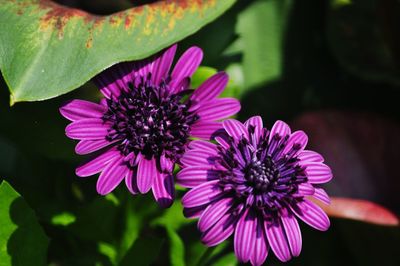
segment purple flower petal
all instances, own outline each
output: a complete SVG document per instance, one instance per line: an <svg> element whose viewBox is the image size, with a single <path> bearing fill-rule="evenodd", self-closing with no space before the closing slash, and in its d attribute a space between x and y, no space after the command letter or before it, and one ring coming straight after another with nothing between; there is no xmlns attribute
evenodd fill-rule
<svg viewBox="0 0 400 266"><path fill-rule="evenodd" d="M206 182L218 179L220 175L220 171L212 170L210 166L206 165L203 165L199 166L193 166L186 168L182 169L177 175L177 184L178 184L184 187L191 188L195 187L205 182Z"/></svg>
<svg viewBox="0 0 400 266"><path fill-rule="evenodd" d="M183 213L186 218L199 218L207 207L208 205L205 204L205 205L198 206L190 208L184 208Z"/></svg>
<svg viewBox="0 0 400 266"><path fill-rule="evenodd" d="M285 262L291 259L291 254L289 249L289 245L287 241L285 233L282 225L281 222L270 222L267 221L263 224L265 224L266 235L270 246L276 256L280 261Z"/></svg>
<svg viewBox="0 0 400 266"><path fill-rule="evenodd" d="M213 154L217 154L218 153L217 146L214 144L210 142L201 140L194 140L189 143L188 148L194 150L203 150Z"/></svg>
<svg viewBox="0 0 400 266"><path fill-rule="evenodd" d="M107 109L103 106L92 102L81 100L79 100L75 99L77 100L72 100L66 103L60 108L60 112L63 116L71 121L74 121L87 118L101 118L106 110Z"/></svg>
<svg viewBox="0 0 400 266"><path fill-rule="evenodd" d="M219 197L222 193L218 185L219 180L215 180L207 182L206 182L192 189L184 195L182 199L182 203L185 208L189 208L198 206L209 203Z"/></svg>
<svg viewBox="0 0 400 266"><path fill-rule="evenodd" d="M171 206L173 202L175 190L174 185L173 175L171 174L166 174L158 173L158 174L155 178L153 183L152 190L154 197L158 203L161 207L166 208Z"/></svg>
<svg viewBox="0 0 400 266"><path fill-rule="evenodd" d="M202 239L201 239L204 244L208 246L213 246L217 245L222 242L230 236L234 231L237 218L230 213L228 212L213 226L206 232L202 234Z"/></svg>
<svg viewBox="0 0 400 266"><path fill-rule="evenodd" d="M244 125L249 131L250 127L253 127L254 129L254 136L255 140L254 144L257 144L260 137L261 137L263 130L263 122L261 117L259 116L254 116L250 118L244 123Z"/></svg>
<svg viewBox="0 0 400 266"><path fill-rule="evenodd" d="M295 216L290 213L287 213L287 215L282 215L281 218L282 224L284 229L286 233L286 236L288 241L292 256L296 257L300 254L302 247L302 238L300 229L299 225Z"/></svg>
<svg viewBox="0 0 400 266"><path fill-rule="evenodd" d="M202 213L198 222L198 228L201 232L205 232L221 219L224 214L229 210L232 204L232 198L225 198L218 200L208 206L203 213Z"/></svg>
<svg viewBox="0 0 400 266"><path fill-rule="evenodd" d="M210 154L210 153L205 151L201 153L195 150L188 150L183 156L180 160L180 162L183 166L187 166L208 165L216 165L216 161L218 157L214 154Z"/></svg>
<svg viewBox="0 0 400 266"><path fill-rule="evenodd" d="M309 182L313 184L319 184L329 182L332 178L333 176L331 170L327 165L321 163L317 163L311 162L313 163L308 163L304 166L306 166L305 172L307 176Z"/></svg>
<svg viewBox="0 0 400 266"><path fill-rule="evenodd" d="M329 218L326 214L320 207L313 203L308 200L304 199L303 201L298 202L295 206L291 206L292 211L303 221L312 227L316 229L321 231L325 231L329 228L330 224Z"/></svg>
<svg viewBox="0 0 400 266"><path fill-rule="evenodd" d="M216 142L221 145L224 149L228 149L230 148L230 144L228 142L226 137L228 136L216 136L215 139Z"/></svg>
<svg viewBox="0 0 400 266"><path fill-rule="evenodd" d="M329 205L330 203L331 202L329 197L325 190L321 188L315 188L315 193L313 195L314 198L317 199L326 204Z"/></svg>
<svg viewBox="0 0 400 266"><path fill-rule="evenodd" d="M107 134L108 134L108 130L110 126L108 124L104 124L103 120L99 118L91 118L80 120L73 122L66 127L66 135L71 138L74 139L97 140L104 139Z"/></svg>
<svg viewBox="0 0 400 266"><path fill-rule="evenodd" d="M124 164L123 157L121 157L109 162L98 178L96 187L97 191L100 195L105 195L109 193L115 189L124 178L127 173L128 169L129 170L126 164Z"/></svg>
<svg viewBox="0 0 400 266"><path fill-rule="evenodd" d="M137 182L138 188L141 193L146 193L150 190L157 175L159 174L156 166L156 162L154 158L150 160L149 160L145 158L141 158L143 159L139 160L137 174Z"/></svg>
<svg viewBox="0 0 400 266"><path fill-rule="evenodd" d="M236 226L234 237L234 249L236 256L241 262L245 263L249 261L251 256L254 251L254 246L257 232L256 227L257 229L256 217L249 212L246 211L241 217L238 222Z"/></svg>
<svg viewBox="0 0 400 266"><path fill-rule="evenodd" d="M297 195L301 196L312 195L315 193L315 189L314 186L308 183L302 183L298 185L298 190L296 194L294 195L298 196Z"/></svg>
<svg viewBox="0 0 400 266"><path fill-rule="evenodd" d="M101 171L105 168L109 161L113 160L117 158L121 157L120 152L113 148L111 149L106 151L94 158L80 166L76 169L76 175L80 176L81 177L85 177L93 175L100 172Z"/></svg>
<svg viewBox="0 0 400 266"><path fill-rule="evenodd" d="M101 73L93 79L94 82L101 92L106 98L111 99L113 95L115 96L119 96L121 91L121 89L118 85L118 84L113 81L112 77L107 77L109 76L105 73Z"/></svg>
<svg viewBox="0 0 400 266"><path fill-rule="evenodd" d="M158 84L164 79L167 77L174 58L177 47L177 45L175 44L165 50L154 60L152 70L152 74L151 78L154 84Z"/></svg>
<svg viewBox="0 0 400 266"><path fill-rule="evenodd" d="M224 72L218 72L201 84L193 93L191 99L196 102L203 102L210 101L218 97L222 92L226 86L228 82L229 78L227 74Z"/></svg>
<svg viewBox="0 0 400 266"><path fill-rule="evenodd" d="M137 186L137 177L135 171L132 169L128 169L127 173L125 177L125 183L129 191L134 195L139 193L139 190Z"/></svg>
<svg viewBox="0 0 400 266"><path fill-rule="evenodd" d="M240 104L238 100L233 98L218 98L211 101L204 103L201 104L197 111L197 113L200 117L200 119L205 120L211 120L211 121L225 118L235 114L240 110Z"/></svg>
<svg viewBox="0 0 400 266"><path fill-rule="evenodd" d="M279 120L275 122L275 123L273 126L269 135L269 143L271 143L272 138L276 135L280 136L282 138L286 136L291 134L291 132L290 127L284 122Z"/></svg>
<svg viewBox="0 0 400 266"><path fill-rule="evenodd" d="M192 47L185 51L185 52L179 59L175 66L174 70L172 71L171 78L170 86L171 88L171 92L177 92L176 87L181 81L183 79L187 77L191 77L197 69L201 62L203 57L203 53L201 49L197 47Z"/></svg>
<svg viewBox="0 0 400 266"><path fill-rule="evenodd" d="M221 122L203 121L201 120L192 125L190 134L195 137L203 139L211 139L214 134L219 130L222 129L222 124Z"/></svg>
<svg viewBox="0 0 400 266"><path fill-rule="evenodd" d="M114 142L109 142L109 141L105 139L101 139L99 140L83 140L79 141L77 145L75 147L75 152L80 155L83 155L88 154L101 149L113 143Z"/></svg>
<svg viewBox="0 0 400 266"><path fill-rule="evenodd" d="M299 152L303 150L307 144L308 140L308 139L307 135L302 131L300 130L292 133L289 138L283 151L283 155L289 153L294 147L296 152L293 154L295 155Z"/></svg>
<svg viewBox="0 0 400 266"><path fill-rule="evenodd" d="M222 122L223 126L227 133L233 138L238 141L243 136L248 139L248 133L246 127L240 122L234 119L229 119Z"/></svg>
<svg viewBox="0 0 400 266"><path fill-rule="evenodd" d="M307 150L303 150L298 154L298 158L300 159L300 163L302 163L301 161L312 162L320 162L320 163L324 162L324 158L319 154L313 151Z"/></svg>
<svg viewBox="0 0 400 266"><path fill-rule="evenodd" d="M121 91L125 89L126 85L134 80L134 73L139 70L145 65L144 60L139 62L126 62L117 64L107 69L95 77L93 80L96 85L100 90L105 97L109 99L117 97L120 95Z"/></svg>
<svg viewBox="0 0 400 266"><path fill-rule="evenodd" d="M260 219L257 219L256 235L253 253L252 254L250 258L250 261L253 266L258 266L263 264L267 257L269 248L267 239L265 233L263 223Z"/></svg>

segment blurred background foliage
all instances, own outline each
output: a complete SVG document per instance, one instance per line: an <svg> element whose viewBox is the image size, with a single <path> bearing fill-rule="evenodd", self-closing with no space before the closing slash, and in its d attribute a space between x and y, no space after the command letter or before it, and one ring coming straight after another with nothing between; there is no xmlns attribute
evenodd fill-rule
<svg viewBox="0 0 400 266"><path fill-rule="evenodd" d="M240 98L243 107L237 118L243 120L252 115L262 114L266 126L271 126L276 119L287 120L292 127L306 131L310 137L310 148L323 154L334 173L334 178L326 188L331 195L363 199L382 204L399 216L400 210L400 172L398 166L400 143L400 114L398 106L400 97L400 2L395 0L311 0L305 1L283 0L239 0L230 10L213 22L180 43L180 52L192 45L201 46L205 55L203 66L192 79L194 87L217 70L226 70L230 75L231 81L224 95ZM184 218L179 200L168 210L160 210L150 195L132 197L123 186L104 198L95 193L96 177L78 178L73 171L84 158L74 154L74 142L65 137L64 128L67 123L59 114L58 108L66 100L76 98L99 100L100 94L91 82L72 92L57 98L43 102L19 103L10 108L8 91L3 79L0 84L0 175L4 180L0 187L0 265L175 265L237 265L231 241L227 241L215 248L208 249L201 244L195 222ZM399 245L400 231L398 226L387 227L356 221L334 218L327 234L318 232L301 225L304 240L302 254L286 265L400 265ZM106 14L156 1L117 1L59 0L57 2L98 14ZM270 253L266 265L280 265L279 261ZM178 200L185 192L178 188Z"/></svg>

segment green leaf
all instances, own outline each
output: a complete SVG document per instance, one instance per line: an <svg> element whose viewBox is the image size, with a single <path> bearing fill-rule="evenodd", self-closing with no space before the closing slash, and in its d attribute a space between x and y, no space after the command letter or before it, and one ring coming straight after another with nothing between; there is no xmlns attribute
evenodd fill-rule
<svg viewBox="0 0 400 266"><path fill-rule="evenodd" d="M184 244L182 240L175 230L168 226L167 228L166 226L167 234L169 239L170 251L170 257L171 265L174 266L185 266L185 249Z"/></svg>
<svg viewBox="0 0 400 266"><path fill-rule="evenodd" d="M54 225L67 226L70 224L74 223L76 220L76 218L74 214L68 212L65 212L58 214L52 217L51 222Z"/></svg>
<svg viewBox="0 0 400 266"><path fill-rule="evenodd" d="M242 47L243 51L243 68L245 85L247 88L259 85L265 82L279 78L281 76L283 60L282 51L283 53L283 39L284 35L286 18L291 1L289 0L268 0L266 1L256 1L239 15L236 31L240 37L239 43L235 44L236 48L230 47L230 50L237 51L237 46Z"/></svg>
<svg viewBox="0 0 400 266"><path fill-rule="evenodd" d="M165 210L163 215L153 220L152 225L160 225L165 227L166 228L170 228L174 230L178 230L181 226L194 222L194 220L192 219L187 219L183 214L183 208L181 204L177 202L176 203L172 205L169 209Z"/></svg>
<svg viewBox="0 0 400 266"><path fill-rule="evenodd" d="M213 263L214 266L236 266L238 263L238 261L234 253L230 253L222 257Z"/></svg>
<svg viewBox="0 0 400 266"><path fill-rule="evenodd" d="M12 265L16 266L31 265L46 265L48 239L38 222L34 211L29 207L21 196L5 181L3 181L0 186L0 266L7 266Z"/></svg>
<svg viewBox="0 0 400 266"><path fill-rule="evenodd" d="M0 24L3 28L0 32L0 68L11 93L11 104L21 101L31 101L48 99L70 91L80 86L102 70L117 62L140 59L144 58L192 34L227 10L236 0L217 1L213 0L197 1L184 0L164 1L158 1L152 4L136 7L107 16L95 16L80 10L68 8L47 0L28 0L24 1L2 0L0 7Z"/></svg>

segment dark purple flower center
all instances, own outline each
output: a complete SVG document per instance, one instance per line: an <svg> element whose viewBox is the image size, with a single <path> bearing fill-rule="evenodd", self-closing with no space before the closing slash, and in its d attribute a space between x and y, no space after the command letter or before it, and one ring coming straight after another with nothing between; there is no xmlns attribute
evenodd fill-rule
<svg viewBox="0 0 400 266"><path fill-rule="evenodd" d="M281 138L277 134L269 144L267 138L268 133L266 130L258 141L256 147L245 138L243 136L238 143L234 143L233 139L229 139L230 146L233 147L227 150L220 148L221 162L228 170L223 172L220 179L220 183L224 190L233 192L236 198L238 203L244 203L249 206L253 207L262 213L266 217L275 217L280 214L277 212L283 207L289 204L297 198L298 186L308 180L303 169L298 163L299 161L295 154L299 147L295 145L285 154L281 154L287 143L288 138ZM253 134L250 130L249 135Z"/></svg>
<svg viewBox="0 0 400 266"><path fill-rule="evenodd" d="M117 99L110 99L107 101L108 109L104 115L102 120L113 123L106 137L108 141L120 141L119 148L123 155L127 155L133 152L136 155L140 153L150 160L153 156L158 157L164 154L168 158L174 161L180 157L184 151L184 146L189 138L190 126L198 119L197 115L189 110L191 104L190 100L184 101L184 97L188 92L187 90L177 94L171 94L169 88L169 79L165 80L158 85L155 85L150 81L150 74L146 79L142 78L136 86L132 83L127 84L127 88L123 91Z"/></svg>
<svg viewBox="0 0 400 266"><path fill-rule="evenodd" d="M248 164L244 170L246 179L249 185L253 187L256 190L261 193L266 192L270 189L270 187L274 182L280 178L280 174L278 169L276 168L274 163L269 157L264 161L259 161L255 156L254 159Z"/></svg>

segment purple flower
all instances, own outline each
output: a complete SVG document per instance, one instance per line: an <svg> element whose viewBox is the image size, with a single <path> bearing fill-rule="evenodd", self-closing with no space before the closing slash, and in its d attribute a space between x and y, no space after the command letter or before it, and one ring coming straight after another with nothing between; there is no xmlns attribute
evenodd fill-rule
<svg viewBox="0 0 400 266"><path fill-rule="evenodd" d="M281 121L277 121L270 131L263 127L262 119L256 115L243 124L236 120L231 119L223 122L224 131L215 138L217 144L199 140L190 143L187 151L181 160L184 169L177 174L177 181L181 186L192 188L182 199L185 215L189 217L199 217L198 227L202 234L202 242L209 246L217 245L233 234L235 254L241 262L250 262L254 265L260 265L265 261L270 247L280 261L286 261L300 254L302 243L302 238L297 218L317 229L323 231L327 230L330 224L328 217L321 208L308 199L310 197L329 204L329 197L319 185L332 179L331 169L323 163L324 159L320 154L305 149L308 139L304 131L296 131L292 133L288 125Z"/></svg>
<svg viewBox="0 0 400 266"><path fill-rule="evenodd" d="M226 98L217 98L228 83L228 76L222 72L216 74L207 80L194 91L190 89L190 78L198 67L202 59L202 50L197 47L191 47L180 58L170 74L170 70L177 46L175 45L154 56L144 60L118 64L106 70L94 79L94 80L106 98L97 103L80 100L72 100L60 108L61 114L72 122L66 128L66 134L69 138L80 140L75 149L76 153L82 155L98 151L93 158L76 169L77 176L84 177L100 173L97 183L97 192L103 196L114 190L123 179L131 193L146 193L151 189L156 200L163 207L171 206L174 196L173 168L181 157L191 137L207 139L218 129L222 127L220 120L238 112L241 106L236 99Z"/></svg>

